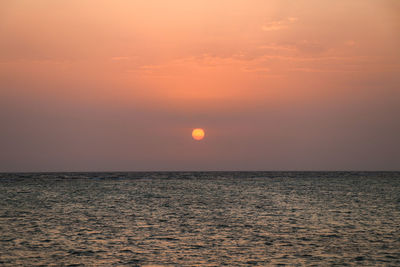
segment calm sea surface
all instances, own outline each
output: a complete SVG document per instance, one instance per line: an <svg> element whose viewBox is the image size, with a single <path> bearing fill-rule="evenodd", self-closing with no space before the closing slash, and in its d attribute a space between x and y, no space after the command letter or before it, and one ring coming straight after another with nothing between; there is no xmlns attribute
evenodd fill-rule
<svg viewBox="0 0 400 267"><path fill-rule="evenodd" d="M0 266L15 266L53 265L62 266L143 266L150 265L173 266L247 266L251 265L266 266L272 265L307 266L400 266L400 172L164 172L145 172L141 173L70 173L0 174Z"/></svg>

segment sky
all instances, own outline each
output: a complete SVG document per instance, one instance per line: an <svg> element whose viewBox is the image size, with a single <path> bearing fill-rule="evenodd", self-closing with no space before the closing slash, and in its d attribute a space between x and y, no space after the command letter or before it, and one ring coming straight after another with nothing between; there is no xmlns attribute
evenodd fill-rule
<svg viewBox="0 0 400 267"><path fill-rule="evenodd" d="M188 1L178 0L115 1L93 0L2 0L0 4L0 172L15 171L66 171L279 170L400 170L400 0L217 0ZM194 141L190 132L195 128L204 128L206 136L202 141Z"/></svg>

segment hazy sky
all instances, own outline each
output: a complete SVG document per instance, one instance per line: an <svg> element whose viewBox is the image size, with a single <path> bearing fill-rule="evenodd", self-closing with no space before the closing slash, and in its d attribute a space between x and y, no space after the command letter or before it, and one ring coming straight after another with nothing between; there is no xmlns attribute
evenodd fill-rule
<svg viewBox="0 0 400 267"><path fill-rule="evenodd" d="M161 170L400 170L400 1L396 0L239 0L209 0L195 1L173 0L115 0L111 1L87 0L42 1L2 0L0 6L0 171ZM203 127L207 137L201 141L192 140L191 129Z"/></svg>

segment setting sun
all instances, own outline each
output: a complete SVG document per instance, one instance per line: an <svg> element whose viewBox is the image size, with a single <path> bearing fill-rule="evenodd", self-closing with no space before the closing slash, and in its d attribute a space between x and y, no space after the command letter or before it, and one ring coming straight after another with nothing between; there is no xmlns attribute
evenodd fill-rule
<svg viewBox="0 0 400 267"><path fill-rule="evenodd" d="M197 128L192 131L192 135L193 139L198 140L198 141L203 139L205 135L205 134L204 130L200 128Z"/></svg>

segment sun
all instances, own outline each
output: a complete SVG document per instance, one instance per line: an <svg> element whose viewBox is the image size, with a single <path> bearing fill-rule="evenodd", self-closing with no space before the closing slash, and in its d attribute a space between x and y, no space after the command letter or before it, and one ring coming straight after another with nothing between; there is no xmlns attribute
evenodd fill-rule
<svg viewBox="0 0 400 267"><path fill-rule="evenodd" d="M198 141L202 140L204 138L205 134L204 130L201 128L197 128L192 131L192 135L193 139L197 140Z"/></svg>

